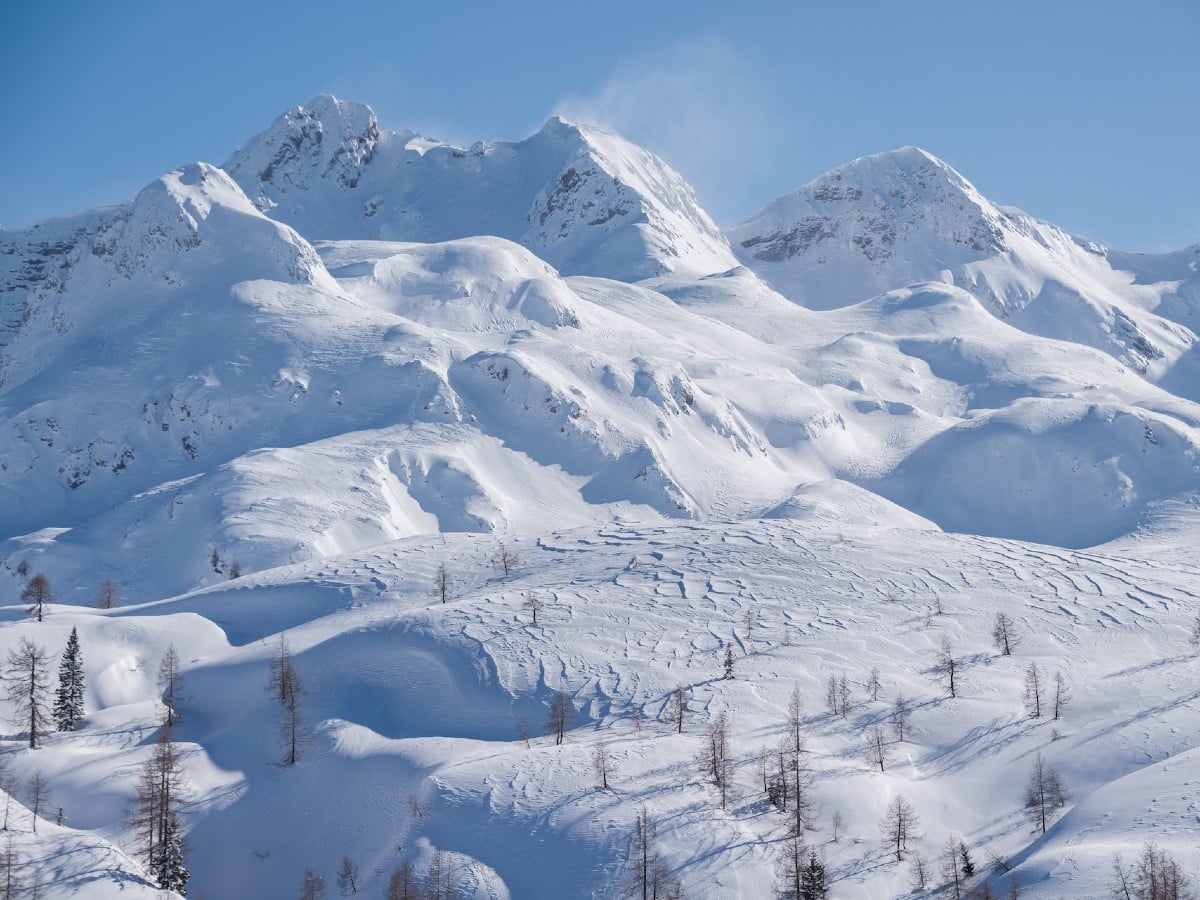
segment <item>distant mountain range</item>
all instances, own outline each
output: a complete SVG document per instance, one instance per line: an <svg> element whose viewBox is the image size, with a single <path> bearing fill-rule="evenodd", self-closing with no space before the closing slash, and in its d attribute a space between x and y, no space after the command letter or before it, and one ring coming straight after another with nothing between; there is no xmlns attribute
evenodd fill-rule
<svg viewBox="0 0 1200 900"><path fill-rule="evenodd" d="M1196 490L1200 384L1195 368L1200 246L1161 256L1121 254L989 201L948 165L915 147L860 159L820 177L722 234L669 165L617 136L555 118L528 140L460 149L408 132L382 131L369 107L321 96L284 114L217 168L201 162L162 176L125 205L0 233L0 524L11 560L34 532L56 564L81 573L102 566L126 573L150 552L179 559L165 583L136 580L147 596L186 591L211 578L210 549L236 545L244 566L254 570L395 537L440 530L493 531L629 517L708 519L787 514L820 495L849 515L931 521L947 529L1083 546L1131 532L1163 502Z"/></svg>

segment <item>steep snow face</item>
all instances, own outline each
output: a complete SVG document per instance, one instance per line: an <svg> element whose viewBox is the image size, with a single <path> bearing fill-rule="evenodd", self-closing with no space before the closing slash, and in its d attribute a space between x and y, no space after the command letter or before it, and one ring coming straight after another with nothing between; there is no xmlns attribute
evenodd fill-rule
<svg viewBox="0 0 1200 900"><path fill-rule="evenodd" d="M291 225L311 239L375 239L432 242L479 235L497 235L522 244L566 274L588 274L633 280L669 273L693 275L728 269L737 264L722 234L698 204L691 188L660 159L616 136L554 117L537 134L519 143L478 144L465 151L406 132L380 132L369 108L321 96L287 113L223 164L264 213Z"/></svg>
<svg viewBox="0 0 1200 900"><path fill-rule="evenodd" d="M856 160L823 176L769 206L727 233L740 260L790 299L814 309L834 309L888 290L924 281L950 282L976 295L993 314L1030 333L1086 344L1112 355L1153 381L1170 377L1172 386L1196 400L1200 391L1187 376L1196 373L1194 321L1181 311L1179 284L1168 276L1149 280L1138 276L1132 255L1115 254L1016 210L1000 210L946 163L917 148L904 149ZM1156 261L1140 271L1179 269L1179 264Z"/></svg>

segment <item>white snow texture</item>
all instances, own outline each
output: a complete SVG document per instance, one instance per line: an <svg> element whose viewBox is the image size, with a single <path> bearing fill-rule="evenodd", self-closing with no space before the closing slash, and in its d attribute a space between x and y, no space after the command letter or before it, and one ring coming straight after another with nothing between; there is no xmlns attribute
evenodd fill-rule
<svg viewBox="0 0 1200 900"><path fill-rule="evenodd" d="M660 863L689 898L773 897L790 817L767 802L758 761L776 754L793 689L800 689L816 817L802 839L826 862L831 898L933 896L943 879L914 889L909 862L920 851L937 874L948 836L972 849L981 885L1033 899L1107 897L1116 853L1130 864L1150 841L1200 879L1200 659L1191 652L1200 565L1188 550L1200 536L1200 246L1161 256L1117 252L990 201L944 162L915 147L863 158L820 177L723 233L668 164L612 133L554 118L528 140L463 148L380 127L369 107L322 95L282 116L218 167L200 162L164 175L124 205L0 233L0 586L0 654L29 637L56 655L78 628L86 681L86 717L75 732L49 734L31 751L20 724L6 714L12 850L43 898L161 897L126 815L165 711L155 672L169 644L180 653L185 687L174 732L191 792L182 810L193 897L296 897L307 866L333 884L343 854L358 863L360 895L379 897L405 857L421 881L440 856L455 898L621 897L633 882L629 844L640 809L654 821ZM306 744L296 765L282 765L267 670L283 635L305 686ZM1043 834L1024 811L1023 791L1037 753L1060 774L1068 795ZM721 713L729 719L734 773L726 808L696 759ZM923 822L902 863L882 840L880 821L895 796L910 801ZM1074 696L1059 718L1032 717L1023 695L1031 663L1049 686L1061 672ZM881 773L862 746L902 694L913 708L904 741L888 730L888 762ZM36 623L17 598L33 572L46 574L59 601ZM576 710L560 747L543 729L557 690ZM24 786L36 770L46 778L48 805L34 834ZM1009 615L1021 642L1009 657L991 641L996 614ZM959 660L960 682L950 698L936 661L944 639ZM848 708L826 709L827 680L847 676ZM667 719L677 685L690 696L683 731ZM602 744L613 766L609 790L599 787L592 760ZM118 586L117 607L94 608L104 579Z"/></svg>

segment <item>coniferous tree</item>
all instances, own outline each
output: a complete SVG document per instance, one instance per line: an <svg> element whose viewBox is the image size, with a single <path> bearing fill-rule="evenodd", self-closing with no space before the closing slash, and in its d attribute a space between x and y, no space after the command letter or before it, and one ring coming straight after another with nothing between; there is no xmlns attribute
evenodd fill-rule
<svg viewBox="0 0 1200 900"><path fill-rule="evenodd" d="M523 608L530 610L532 617L532 623L535 627L538 624L537 619L539 610L543 609L544 603L541 597L535 591L531 591L526 594L522 604Z"/></svg>
<svg viewBox="0 0 1200 900"><path fill-rule="evenodd" d="M960 840L959 845L959 852L962 872L967 879L974 877L976 869L974 862L967 847L964 842Z"/></svg>
<svg viewBox="0 0 1200 900"><path fill-rule="evenodd" d="M172 727L179 718L178 704L181 699L182 677L180 659L174 647L171 643L161 659L157 677L157 684L162 693L163 702L166 707L166 728Z"/></svg>
<svg viewBox="0 0 1200 900"><path fill-rule="evenodd" d="M959 844L952 835L947 840L943 853L942 875L948 888L948 894L956 900L961 900L965 887L965 881L960 865Z"/></svg>
<svg viewBox="0 0 1200 900"><path fill-rule="evenodd" d="M945 679L946 685L951 698L955 698L957 694L960 667L962 662L955 652L948 637L943 636L938 651L934 668L934 672Z"/></svg>
<svg viewBox="0 0 1200 900"><path fill-rule="evenodd" d="M155 877L159 887L186 896L186 888L190 875L185 865L182 839L177 818L173 814L167 819L154 870Z"/></svg>
<svg viewBox="0 0 1200 900"><path fill-rule="evenodd" d="M45 605L56 602L45 574L36 573L21 592L21 601L28 603L27 612L39 622L44 620Z"/></svg>
<svg viewBox="0 0 1200 900"><path fill-rule="evenodd" d="M441 603L445 603L451 590L453 580L445 563L440 563L435 573L435 577L433 595L440 597Z"/></svg>
<svg viewBox="0 0 1200 900"><path fill-rule="evenodd" d="M3 850L0 853L0 900L22 900L25 895L25 886L21 876L21 869L22 861L19 853L16 848L11 832L6 838Z"/></svg>
<svg viewBox="0 0 1200 900"><path fill-rule="evenodd" d="M1048 826L1048 821L1053 812L1066 804L1065 794L1060 777L1055 769L1046 762L1040 752L1035 758L1025 792L1025 807L1034 822L1040 826L1040 831L1044 834Z"/></svg>
<svg viewBox="0 0 1200 900"><path fill-rule="evenodd" d="M1112 884L1112 895L1121 900L1196 900L1197 895L1188 876L1176 860L1152 843L1145 843L1135 864L1126 868L1118 854L1114 859L1114 876Z"/></svg>
<svg viewBox="0 0 1200 900"><path fill-rule="evenodd" d="M437 847L434 851L425 875L424 892L424 900L450 900L453 894L451 862L444 848Z"/></svg>
<svg viewBox="0 0 1200 900"><path fill-rule="evenodd" d="M301 698L306 691L298 675L293 668L290 676L286 699L282 702L283 718L279 730L279 741L284 753L283 763L288 766L295 765L303 749L308 744L309 734L301 711Z"/></svg>
<svg viewBox="0 0 1200 900"><path fill-rule="evenodd" d="M600 786L605 790L609 789L609 779L614 770L613 762L605 742L602 738L598 743L592 757L594 770L600 782Z"/></svg>
<svg viewBox="0 0 1200 900"><path fill-rule="evenodd" d="M419 891L412 865L409 859L405 857L398 868L394 870L390 877L386 891L385 900L419 900Z"/></svg>
<svg viewBox="0 0 1200 900"><path fill-rule="evenodd" d="M930 875L929 868L929 861L920 851L914 852L910 860L911 882L914 888L922 891L926 889Z"/></svg>
<svg viewBox="0 0 1200 900"><path fill-rule="evenodd" d="M670 695L667 707L668 720L676 725L676 733L681 733L686 715L688 711L688 690L681 684L677 684Z"/></svg>
<svg viewBox="0 0 1200 900"><path fill-rule="evenodd" d="M1009 656L1018 645L1020 641L1014 629L1014 621L1009 615L1003 612L998 612L995 617L992 634L994 644L1002 655Z"/></svg>
<svg viewBox="0 0 1200 900"><path fill-rule="evenodd" d="M0 790L5 794L5 804L2 830L8 831L12 800L18 788L18 779L13 771L8 756L0 757Z"/></svg>
<svg viewBox="0 0 1200 900"><path fill-rule="evenodd" d="M724 648L723 673L723 678L727 680L734 678L734 657L731 643L725 643Z"/></svg>
<svg viewBox="0 0 1200 900"><path fill-rule="evenodd" d="M339 890L342 896L352 896L358 894L359 871L357 864L352 861L348 855L344 855L337 876Z"/></svg>
<svg viewBox="0 0 1200 900"><path fill-rule="evenodd" d="M895 795L880 823L883 844L891 848L898 862L902 860L909 842L919 838L919 819L912 804L901 795Z"/></svg>
<svg viewBox="0 0 1200 900"><path fill-rule="evenodd" d="M555 735L555 744L560 745L564 742L566 729L577 713L569 696L564 691L560 690L555 692L551 700L548 719L546 724L547 732Z"/></svg>
<svg viewBox="0 0 1200 900"><path fill-rule="evenodd" d="M283 717L279 730L279 741L284 753L283 765L294 765L308 742L309 734L304 721L302 705L305 688L295 667L290 647L285 635L281 634L276 652L271 662L268 689L281 708Z"/></svg>
<svg viewBox="0 0 1200 900"><path fill-rule="evenodd" d="M73 628L63 653L59 671L59 684L57 689L53 714L58 731L72 731L84 714L84 678L81 654L76 628Z"/></svg>
<svg viewBox="0 0 1200 900"><path fill-rule="evenodd" d="M48 790L45 778L39 769L30 778L28 791L29 795L31 815L31 830L37 834L37 823L40 817L41 809L45 805Z"/></svg>
<svg viewBox="0 0 1200 900"><path fill-rule="evenodd" d="M776 897L780 900L801 900L803 895L806 848L802 834L792 829L780 844L776 859L776 874L777 878Z"/></svg>
<svg viewBox="0 0 1200 900"><path fill-rule="evenodd" d="M878 724L868 730L864 738L864 749L867 760L872 767L878 766L880 772L884 772L886 763L890 761L892 752L887 740L884 728Z"/></svg>
<svg viewBox="0 0 1200 900"><path fill-rule="evenodd" d="M877 665L870 670L865 687L867 694L872 701L878 701L880 693L882 689L881 674Z"/></svg>
<svg viewBox="0 0 1200 900"><path fill-rule="evenodd" d="M911 710L911 702L901 694L897 694L889 718L889 722L892 728L894 738L898 742L905 742Z"/></svg>
<svg viewBox="0 0 1200 900"><path fill-rule="evenodd" d="M1054 681L1054 691L1052 703L1053 709L1053 718L1056 720L1060 718L1063 712L1072 699L1072 694L1070 685L1062 671L1056 671Z"/></svg>
<svg viewBox="0 0 1200 900"><path fill-rule="evenodd" d="M106 578L102 583L97 600L97 607L101 609L108 609L112 608L117 604L119 593L115 583L110 579Z"/></svg>
<svg viewBox="0 0 1200 900"><path fill-rule="evenodd" d="M45 649L23 636L17 649L9 652L3 675L6 684L5 697L12 704L14 722L28 733L29 748L36 748L41 735L49 726L47 707L49 695L49 655Z"/></svg>
<svg viewBox="0 0 1200 900"><path fill-rule="evenodd" d="M1025 700L1031 716L1035 718L1040 718L1042 713L1042 697L1045 689L1042 680L1040 671L1035 660L1031 661L1026 671L1025 680Z"/></svg>
<svg viewBox="0 0 1200 900"><path fill-rule="evenodd" d="M179 867L187 877L183 865L184 845L179 820L179 810L188 799L189 791L182 767L178 750L172 740L170 727L165 725L160 730L154 749L139 775L133 808L129 812L128 825L136 831L149 871L157 874L164 865L164 859L177 851L168 844L173 840L178 844L178 863L170 862L167 868L173 871Z"/></svg>
<svg viewBox="0 0 1200 900"><path fill-rule="evenodd" d="M683 900L682 886L672 875L659 856L655 843L655 829L646 809L642 807L639 812L631 842L626 883L626 896L643 900Z"/></svg>
<svg viewBox="0 0 1200 900"><path fill-rule="evenodd" d="M699 756L699 761L704 774L711 779L718 792L721 808L726 809L731 785L733 765L730 747L728 719L722 712L710 726L706 735L706 740Z"/></svg>
<svg viewBox="0 0 1200 900"><path fill-rule="evenodd" d="M807 862L802 873L801 886L801 900L827 900L827 878L825 865L815 851L810 849Z"/></svg>
<svg viewBox="0 0 1200 900"><path fill-rule="evenodd" d="M326 885L324 877L319 875L315 874L311 868L306 868L300 894L300 900L323 900L326 894Z"/></svg>
<svg viewBox="0 0 1200 900"><path fill-rule="evenodd" d="M502 575L507 578L515 567L519 562L519 558L517 554L503 543L500 544L493 559L493 564Z"/></svg>

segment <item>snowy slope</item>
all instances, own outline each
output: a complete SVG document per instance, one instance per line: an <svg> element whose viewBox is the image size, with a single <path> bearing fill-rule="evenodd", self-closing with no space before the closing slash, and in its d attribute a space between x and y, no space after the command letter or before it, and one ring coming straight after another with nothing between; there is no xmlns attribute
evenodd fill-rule
<svg viewBox="0 0 1200 900"><path fill-rule="evenodd" d="M251 577L165 602L100 614L63 610L44 624L10 624L0 634L9 643L23 633L53 644L78 626L92 687L85 728L19 757L20 766L42 765L73 826L113 834L113 806L128 783L89 772L133 773L155 715L152 670L168 639L184 649L187 697L179 730L190 780L202 799L189 811L195 889L213 897L291 896L306 865L331 878L344 853L359 862L368 894L379 894L403 853L427 862L429 844L451 851L461 897L617 897L635 814L644 805L658 824L659 848L690 897L769 896L787 818L762 798L756 760L780 739L789 691L800 687L819 814L806 839L827 857L835 897L907 896L909 868L890 861L877 825L891 796L913 801L924 823L914 847L933 857L950 834L965 840L990 878L989 853L1008 861L1028 898L1100 897L1114 849L1130 857L1150 838L1194 871L1196 782L1189 775L1198 725L1186 636L1195 613L1194 570L1127 551L1075 553L1042 546L904 529L766 521L715 525L619 526L513 539L520 563L507 580L489 565L497 544L471 535L409 540ZM312 746L295 768L274 765L276 711L265 687L272 641L285 631L306 684ZM1020 793L1035 751L1059 770L1072 799L1044 838L1022 813ZM732 716L735 771L731 803L722 811L695 761L706 728L722 710ZM1029 663L1068 675L1075 695L1059 721L1030 718L1021 696ZM860 751L864 730L883 720L897 692L914 702L910 735L893 745L885 773L874 772ZM550 692L567 690L579 713L563 747L541 734ZM959 696L952 700L930 667L943 635L963 657ZM853 704L845 717L830 715L823 702L826 675L847 672ZM998 609L1012 616L1022 641L1011 658L998 655L989 634ZM668 693L680 682L692 692L683 734L664 721ZM596 787L590 756L603 739L616 766L611 791ZM428 589L440 562L453 565L455 585L445 606ZM531 589L547 600L535 628L520 604ZM735 679L720 679L722 641L735 647ZM884 693L872 702L862 686L872 666L879 667ZM837 812L846 823L835 843L829 823ZM518 735L522 718L532 733L530 748Z"/></svg>
<svg viewBox="0 0 1200 900"><path fill-rule="evenodd" d="M187 811L195 890L216 897L294 896L306 864L331 877L343 853L353 853L376 896L404 851L422 868L445 848L464 897L616 896L636 810L655 815L664 859L694 897L769 896L783 821L756 789L756 756L776 740L791 687L807 695L810 756L823 809L808 839L827 854L837 897L901 896L911 887L879 845L877 821L891 796L904 793L926 819L921 847L932 856L949 831L1010 861L1030 897L1098 897L1114 849L1131 859L1149 836L1195 871L1193 782L1175 780L1196 753L1187 635L1196 611L1190 546L1200 526L1200 408L1194 375L1198 248L1152 257L1104 249L986 199L947 165L914 148L856 161L782 199L724 238L665 162L609 133L555 119L528 140L459 149L379 126L368 107L321 96L283 116L218 168L201 162L166 174L122 206L0 234L0 587L0 652L30 635L57 652L75 625L83 641L89 688L85 728L28 752L10 732L5 755L22 781L41 768L65 820L30 833L21 809L14 839L26 860L55 860L47 897L98 897L151 891L123 818L161 712L153 672L168 643L180 647L189 687L181 739L195 796ZM872 666L918 704L912 734L883 775L862 762L862 735L887 709L861 693L844 719L821 711L825 677L844 668L858 686ZM307 685L312 746L296 768L277 767L276 712L263 688L273 641L286 632ZM1015 794L1036 750L1061 767L1072 805L1045 838L1030 832ZM694 764L704 727L723 709L733 716L738 758L734 804L721 812ZM1077 699L1060 725L1027 719L1020 700L1026 664L1069 673ZM569 691L581 713L564 747L519 739L519 719L538 737L553 690ZM37 625L16 604L25 568L47 573L63 605ZM965 695L947 701L930 670L943 633L964 650ZM674 736L662 720L667 694L679 682L692 689L694 724ZM1002 608L1027 638L1016 659L996 657L987 635ZM603 737L618 766L614 791L593 788L590 755ZM91 610L102 579L115 581L123 604L109 613ZM491 562L502 541L521 556L514 574L502 579ZM448 604L433 600L433 576L443 562L453 576ZM721 641L735 647L736 679L720 681ZM535 629L522 602L531 590L547 601ZM828 826L835 810L848 824L836 843Z"/></svg>

